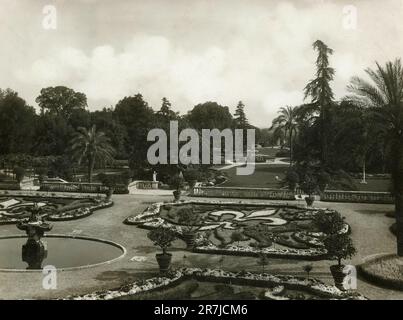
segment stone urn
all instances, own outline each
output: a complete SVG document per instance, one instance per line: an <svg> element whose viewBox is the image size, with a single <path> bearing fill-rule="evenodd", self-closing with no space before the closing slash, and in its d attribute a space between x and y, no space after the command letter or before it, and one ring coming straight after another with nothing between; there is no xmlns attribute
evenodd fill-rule
<svg viewBox="0 0 403 320"><path fill-rule="evenodd" d="M343 291L345 291L344 284L344 280L346 277L347 276L343 271L345 267L344 265L333 265L329 267L335 283L335 286L339 289Z"/></svg>

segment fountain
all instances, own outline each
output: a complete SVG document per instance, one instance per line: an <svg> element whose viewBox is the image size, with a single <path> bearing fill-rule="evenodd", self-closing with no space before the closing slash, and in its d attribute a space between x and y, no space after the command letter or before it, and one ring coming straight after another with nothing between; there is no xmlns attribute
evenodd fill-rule
<svg viewBox="0 0 403 320"><path fill-rule="evenodd" d="M43 260L47 258L47 249L45 243L41 239L44 235L44 233L50 231L53 226L43 221L43 217L41 214L41 208L35 203L33 207L30 209L31 213L30 217L21 221L17 224L17 228L21 230L25 231L28 237L27 241L22 247L22 260L28 264L27 269L41 269Z"/></svg>

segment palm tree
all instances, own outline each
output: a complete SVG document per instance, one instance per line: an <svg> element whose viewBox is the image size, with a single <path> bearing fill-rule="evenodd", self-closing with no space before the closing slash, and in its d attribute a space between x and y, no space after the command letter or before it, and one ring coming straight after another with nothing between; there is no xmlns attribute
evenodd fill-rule
<svg viewBox="0 0 403 320"><path fill-rule="evenodd" d="M358 77L354 77L347 89L354 94L350 97L354 102L367 107L374 116L374 119L384 126L386 130L385 143L390 143L390 154L392 162L392 170L393 190L395 198L395 208L397 228L398 232L397 237L397 252L399 256L403 256L403 70L400 58L392 62L387 62L384 67L377 63L375 71L369 68L365 70L372 82L369 82Z"/></svg>
<svg viewBox="0 0 403 320"><path fill-rule="evenodd" d="M278 136L285 135L283 136L288 136L290 151L290 166L292 166L293 152L293 142L294 132L296 135L297 127L297 118L296 113L297 107L292 107L288 106L280 108L279 112L279 116L275 118L272 122L272 126L270 130L274 128L273 135Z"/></svg>
<svg viewBox="0 0 403 320"><path fill-rule="evenodd" d="M95 125L88 129L80 127L77 131L71 142L71 149L73 156L73 158L77 160L80 165L84 159L86 161L88 168L88 178L90 183L92 182L92 178L94 166L97 161L107 161L113 159L113 155L115 151L111 145L108 137L102 132L97 130Z"/></svg>

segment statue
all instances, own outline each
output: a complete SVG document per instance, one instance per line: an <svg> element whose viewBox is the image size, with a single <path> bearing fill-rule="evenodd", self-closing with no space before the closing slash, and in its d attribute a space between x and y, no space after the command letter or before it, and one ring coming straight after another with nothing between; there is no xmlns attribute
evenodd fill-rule
<svg viewBox="0 0 403 320"><path fill-rule="evenodd" d="M153 173L153 182L157 182L157 174L155 170Z"/></svg>
<svg viewBox="0 0 403 320"><path fill-rule="evenodd" d="M28 263L27 269L41 269L41 265L43 261L47 256L47 252L46 245L40 240L44 235L44 233L51 230L53 226L43 221L41 214L41 208L35 203L33 207L30 210L30 217L20 221L17 225L17 228L26 232L28 239L26 243L22 247L22 260Z"/></svg>

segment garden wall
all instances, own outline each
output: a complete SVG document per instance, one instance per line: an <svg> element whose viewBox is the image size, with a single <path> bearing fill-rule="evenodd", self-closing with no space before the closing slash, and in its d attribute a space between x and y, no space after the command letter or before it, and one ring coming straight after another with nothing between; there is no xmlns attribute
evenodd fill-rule
<svg viewBox="0 0 403 320"><path fill-rule="evenodd" d="M390 204L394 203L394 198L392 194L387 192L379 192L357 191L346 191L328 190L321 194L320 201L333 202L342 202L365 203L371 203Z"/></svg>
<svg viewBox="0 0 403 320"><path fill-rule="evenodd" d="M40 184L40 191L61 192L70 192L93 193L105 193L108 191L108 187L102 184L96 183L65 183L47 182ZM129 192L127 186L122 184L123 185L116 185L114 188L114 194L126 194Z"/></svg>
<svg viewBox="0 0 403 320"><path fill-rule="evenodd" d="M279 200L295 200L294 192L286 189L253 188L226 187L204 187L196 186L192 189L191 194L192 196L203 197L208 197L241 198Z"/></svg>

